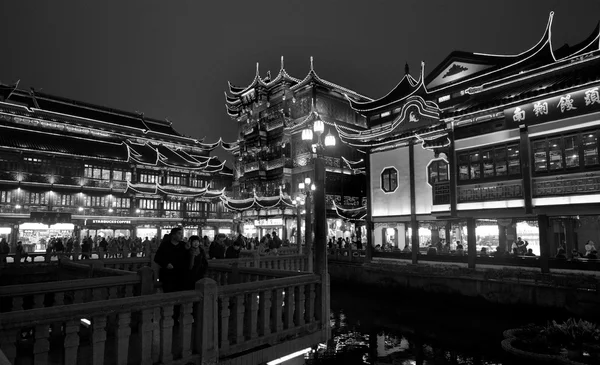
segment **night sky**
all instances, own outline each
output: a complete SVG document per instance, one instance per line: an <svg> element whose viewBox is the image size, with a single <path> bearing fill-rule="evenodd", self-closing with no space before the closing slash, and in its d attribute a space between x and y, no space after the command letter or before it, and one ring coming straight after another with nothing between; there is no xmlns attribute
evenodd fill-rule
<svg viewBox="0 0 600 365"><path fill-rule="evenodd" d="M554 49L566 43L576 44L589 35L600 19L600 0L482 1L417 0L369 1L294 0L264 1L256 0L226 1L89 0L17 1L0 0L0 82L11 83L21 79L21 87L124 110L144 112L148 116L171 120L180 133L210 142L222 137L227 141L236 140L236 124L226 115L223 93L229 80L238 87L251 83L258 61L263 77L267 70L276 75L283 54L287 71L293 76L303 78L308 72L310 55L315 57L315 71L323 78L375 98L385 95L403 77L405 61L410 65L413 76L417 77L420 60L426 61L426 75L453 50L506 54L520 53L532 47L542 36L550 11L555 10L552 38Z"/></svg>

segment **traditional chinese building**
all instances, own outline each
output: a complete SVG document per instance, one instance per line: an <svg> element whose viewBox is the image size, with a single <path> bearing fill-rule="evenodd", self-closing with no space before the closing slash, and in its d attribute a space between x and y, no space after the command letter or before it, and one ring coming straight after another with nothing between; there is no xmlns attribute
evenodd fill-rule
<svg viewBox="0 0 600 365"><path fill-rule="evenodd" d="M293 242L295 238L296 224L296 211L291 202L299 193L297 185L307 177L314 178L313 165L313 143L301 140L302 130L312 128L312 124L316 119L324 121L325 129L322 138L329 134L337 136L336 128L349 133L358 133L366 128L366 119L351 109L346 102L345 95L357 101L366 102L369 98L323 79L317 75L312 66L306 76L301 79L290 76L285 69L282 57L280 70L273 79L268 72L265 77L260 75L258 66L253 80L247 87L237 87L230 84L226 97L227 114L237 123L239 132L239 144L233 151L235 157L234 168L233 199L225 199L227 208L239 211L244 234L261 237L273 231ZM325 151L326 177L326 195L330 236L352 236L361 234L356 225L338 214L346 209L355 209L364 205L366 195L364 171L351 165L363 159L364 155L351 146L339 144Z"/></svg>
<svg viewBox="0 0 600 365"><path fill-rule="evenodd" d="M231 185L232 171L209 153L218 146L233 148L225 143L206 144L178 133L169 122L146 117L142 114L121 111L33 91L21 90L15 85L0 85L0 238L6 238L13 244L19 239L30 249L45 250L44 242L53 237L69 237L73 235L159 237L172 227L183 224L186 235L201 233L212 235L220 229L228 232L231 228L231 213L224 211L219 198Z"/></svg>
<svg viewBox="0 0 600 365"><path fill-rule="evenodd" d="M503 250L519 237L527 240L534 253L546 257L555 255L559 245L566 244L567 253L572 247L582 251L587 240L600 241L600 161L598 141L600 130L600 60L598 27L580 44L555 48L551 39L552 14L538 43L518 55L495 55L455 51L425 77L423 64L417 80L408 72L395 88L382 98L370 101L348 100L353 109L367 119L368 130L364 133L338 130L341 140L350 146L366 151L369 191L368 218L372 224L372 243L391 246L402 249L412 241L413 252L442 240L469 243L469 254L484 247L495 250L498 245Z"/></svg>

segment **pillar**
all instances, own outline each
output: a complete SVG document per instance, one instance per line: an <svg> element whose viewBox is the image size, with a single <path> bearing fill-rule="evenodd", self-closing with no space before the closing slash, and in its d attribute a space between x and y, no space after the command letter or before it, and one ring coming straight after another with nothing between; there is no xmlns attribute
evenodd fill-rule
<svg viewBox="0 0 600 365"><path fill-rule="evenodd" d="M539 260L541 272L544 273L549 273L549 258L551 254L550 241L549 243L548 236L549 232L552 228L550 224L548 216L544 215L538 215L539 238L540 246L540 260Z"/></svg>
<svg viewBox="0 0 600 365"><path fill-rule="evenodd" d="M516 241L517 239L516 221L513 219L509 225L507 225L506 232L506 247L508 252L512 253L511 249L512 245L512 243Z"/></svg>
<svg viewBox="0 0 600 365"><path fill-rule="evenodd" d="M398 247L402 248L403 250L407 243L406 240L406 227L404 223L401 223L397 225L398 239Z"/></svg>
<svg viewBox="0 0 600 365"><path fill-rule="evenodd" d="M308 271L311 272L313 271L313 258L312 235L312 204L311 193L310 191L306 194L305 207L306 211L305 218L305 249L307 257L308 265ZM310 189L310 186L307 188Z"/></svg>
<svg viewBox="0 0 600 365"><path fill-rule="evenodd" d="M301 217L301 211L300 206L298 203L296 206L296 239L297 251L300 256L302 253L301 230L301 224L302 226Z"/></svg>
<svg viewBox="0 0 600 365"><path fill-rule="evenodd" d="M330 302L328 265L327 256L327 238L328 228L326 218L325 184L326 180L326 173L324 161L321 155L315 159L315 170L314 172L316 189L314 193L315 238L314 243L315 256L314 269L315 274L320 276L321 282L317 305L317 314L323 326L322 330L325 330L328 339L331 331L330 324Z"/></svg>
<svg viewBox="0 0 600 365"><path fill-rule="evenodd" d="M566 220L565 218L565 240L566 244L565 249L566 253L570 253L571 252L573 248L577 248L577 234L575 230L576 224L575 220L571 218L567 218Z"/></svg>
<svg viewBox="0 0 600 365"><path fill-rule="evenodd" d="M507 229L504 225L498 224L499 238L499 252L505 252L507 249Z"/></svg>
<svg viewBox="0 0 600 365"><path fill-rule="evenodd" d="M219 358L218 349L219 338L218 325L218 289L217 284L213 279L204 278L195 283L195 290L201 294L200 301L195 303L196 309L194 312L195 318L194 318L196 334L194 340L194 352L200 355L200 362L207 364L216 364Z"/></svg>
<svg viewBox="0 0 600 365"><path fill-rule="evenodd" d="M477 255L476 242L476 222L474 218L467 218L467 236L468 258L468 267L474 270Z"/></svg>
<svg viewBox="0 0 600 365"><path fill-rule="evenodd" d="M439 227L435 226L432 226L431 229L431 244L436 248L440 240L439 233Z"/></svg>

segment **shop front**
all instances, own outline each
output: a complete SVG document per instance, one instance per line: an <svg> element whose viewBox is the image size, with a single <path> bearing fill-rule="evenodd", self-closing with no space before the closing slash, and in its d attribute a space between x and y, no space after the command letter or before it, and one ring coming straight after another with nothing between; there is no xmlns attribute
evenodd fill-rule
<svg viewBox="0 0 600 365"><path fill-rule="evenodd" d="M123 237L127 238L132 236L133 228L131 220L107 219L85 219L81 232L81 237L85 237L89 236L93 238L105 239Z"/></svg>
<svg viewBox="0 0 600 365"><path fill-rule="evenodd" d="M19 225L19 236L18 240L22 242L23 246L26 250L38 252L45 252L48 243L51 239L56 238L67 239L73 236L75 227L73 223L59 223L48 225L41 223L35 223L27 222Z"/></svg>
<svg viewBox="0 0 600 365"><path fill-rule="evenodd" d="M147 238L151 240L151 239L156 237L160 240L163 236L159 236L159 229L158 227L154 225L147 224L145 225L138 225L135 229L135 236L144 240Z"/></svg>
<svg viewBox="0 0 600 365"><path fill-rule="evenodd" d="M207 236L208 238L211 242L214 241L217 231L216 232L216 227L212 226L204 226L201 231L202 237Z"/></svg>
<svg viewBox="0 0 600 365"><path fill-rule="evenodd" d="M10 243L11 241L12 227L9 225L5 225L7 226L0 226L0 240L5 239Z"/></svg>
<svg viewBox="0 0 600 365"><path fill-rule="evenodd" d="M264 218L262 219L258 219L254 221L254 225L256 228L257 234L257 238L260 240L268 234L272 236L275 231L279 237L284 237L284 222L283 218Z"/></svg>

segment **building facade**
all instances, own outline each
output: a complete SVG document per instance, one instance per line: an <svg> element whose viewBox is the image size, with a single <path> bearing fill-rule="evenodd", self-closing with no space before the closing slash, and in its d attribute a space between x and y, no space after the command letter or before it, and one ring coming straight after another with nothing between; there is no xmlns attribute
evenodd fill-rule
<svg viewBox="0 0 600 365"><path fill-rule="evenodd" d="M213 236L220 231L231 232L231 213L224 210L219 197L231 187L232 173L216 158L210 156L210 152L220 145L231 147L223 143L208 144L183 136L174 130L170 122L148 118L141 114L121 111L32 91L19 90L16 85L0 85L0 238L5 238L13 245L20 239L29 250L44 250L46 242L52 237L115 236L159 238L175 225L183 225L187 236L200 233Z"/></svg>
<svg viewBox="0 0 600 365"><path fill-rule="evenodd" d="M350 105L367 119L368 133L348 133L339 130L341 141L368 152L367 167L369 174L368 219L370 223L372 244L399 250L425 251L428 246L463 243L471 256L482 249L507 251L518 237L527 241L534 254L552 258L562 246L568 253L572 248L584 253L586 241L600 241L600 161L598 140L600 131L600 71L599 28L578 45L553 49L551 35L552 13L548 24L539 42L525 52L511 56L454 51L425 78L423 64L418 81L408 72L396 87L381 99L365 102L350 101Z"/></svg>
<svg viewBox="0 0 600 365"><path fill-rule="evenodd" d="M245 87L237 87L230 84L226 97L227 114L237 123L239 134L237 147L234 151L234 168L233 199L228 199L226 205L231 209L238 210L242 233L260 238L273 231L294 243L297 227L296 218L297 212L290 200L301 194L297 185L308 177L314 179L314 154L313 145L329 135L337 136L335 125L347 132L365 130L367 121L347 105L346 97L359 101L366 101L370 99L319 77L311 66L309 73L302 79L290 76L285 70L282 57L281 68L273 79L268 72L264 78L260 76L258 66L253 82ZM325 187L328 210L329 236L355 237L366 232L360 230L355 223L343 219L336 212L341 209L362 207L365 203L366 194L364 169L356 168L351 164L361 161L365 156L353 147L339 144L325 151L326 179ZM311 127L316 120L324 121L325 129L322 136L314 136L310 142L302 140L302 131Z"/></svg>

